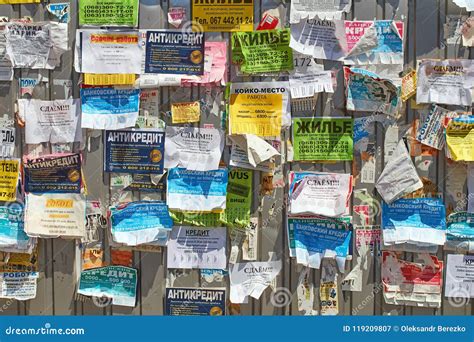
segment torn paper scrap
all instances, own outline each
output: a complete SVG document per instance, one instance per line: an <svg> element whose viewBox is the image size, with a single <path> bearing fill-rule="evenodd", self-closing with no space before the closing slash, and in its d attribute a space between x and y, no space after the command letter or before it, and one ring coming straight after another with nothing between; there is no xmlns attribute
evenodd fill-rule
<svg viewBox="0 0 474 342"><path fill-rule="evenodd" d="M403 141L403 139L399 141L396 149L393 153L378 179L376 185L377 190L385 202L390 203L403 196L423 187L423 183L419 177Z"/></svg>
<svg viewBox="0 0 474 342"><path fill-rule="evenodd" d="M333 263L327 263L322 266L319 294L320 294L321 315L337 315L339 312L339 301L338 286L337 282L338 278L338 273L336 268Z"/></svg>
<svg viewBox="0 0 474 342"><path fill-rule="evenodd" d="M256 165L255 167L249 162L248 153L246 149L242 149L236 144L232 144L230 157L229 164L232 166L266 172L271 172L274 168L275 164L272 159L269 160ZM269 143L278 148L282 147L281 146L280 141L274 140L270 140Z"/></svg>
<svg viewBox="0 0 474 342"><path fill-rule="evenodd" d="M244 303L248 300L248 296L257 299L259 299L264 290L273 283L274 280L279 273L282 267L282 263L279 259L278 261L256 262L238 263L231 265L229 274L230 278L230 302L235 304Z"/></svg>
<svg viewBox="0 0 474 342"><path fill-rule="evenodd" d="M296 293L297 291L298 305L298 311L302 311L304 315L315 315L315 310L313 309L314 303L314 287L311 276L310 268L304 267L300 274L298 279L298 283Z"/></svg>
<svg viewBox="0 0 474 342"><path fill-rule="evenodd" d="M254 167L268 160L273 157L280 155L280 154L273 146L268 143L263 139L255 135L251 134L244 134L240 135L233 135L229 136L230 140L237 145L242 149L247 152L248 162Z"/></svg>
<svg viewBox="0 0 474 342"><path fill-rule="evenodd" d="M68 23L69 21L69 8L70 4L68 3L51 3L46 6L46 8L49 13L56 17L59 21L61 23Z"/></svg>
<svg viewBox="0 0 474 342"><path fill-rule="evenodd" d="M398 258L400 257L394 252L384 251L382 255L382 278L384 299L387 304L400 305L405 305L436 308L441 307L441 297L443 273L443 262L438 260L435 256L428 256L431 261L429 264L409 262Z"/></svg>
<svg viewBox="0 0 474 342"><path fill-rule="evenodd" d="M351 291L358 292L362 291L364 276L367 276L373 261L374 251L380 252L381 236L381 231L380 226L373 226L355 229L355 242L357 253L356 259L351 271L345 275L341 284L342 291Z"/></svg>
<svg viewBox="0 0 474 342"><path fill-rule="evenodd" d="M182 22L186 20L186 8L184 7L170 7L168 10L168 23L173 26L173 27L178 28L181 26Z"/></svg>

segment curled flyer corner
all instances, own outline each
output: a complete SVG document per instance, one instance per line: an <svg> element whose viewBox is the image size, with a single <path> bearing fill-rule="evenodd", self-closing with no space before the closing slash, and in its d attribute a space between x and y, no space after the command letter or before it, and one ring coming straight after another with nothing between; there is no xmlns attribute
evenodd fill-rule
<svg viewBox="0 0 474 342"><path fill-rule="evenodd" d="M373 49L377 47L379 42L378 41L377 32L374 22L372 25L365 30L363 35L359 39L355 45L351 48L346 57L349 57L369 52Z"/></svg>
<svg viewBox="0 0 474 342"><path fill-rule="evenodd" d="M251 134L243 134L241 135L233 135L229 136L232 142L242 149L247 152L248 162L254 167L263 162L268 160L273 157L280 155L280 153L272 146L263 139L255 135Z"/></svg>

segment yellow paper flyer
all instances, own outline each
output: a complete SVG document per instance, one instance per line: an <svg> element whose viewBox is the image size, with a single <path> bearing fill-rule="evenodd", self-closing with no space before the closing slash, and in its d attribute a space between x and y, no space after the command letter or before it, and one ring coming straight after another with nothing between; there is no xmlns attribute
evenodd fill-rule
<svg viewBox="0 0 474 342"><path fill-rule="evenodd" d="M16 201L16 187L18 182L19 168L19 160L0 160L0 201Z"/></svg>
<svg viewBox="0 0 474 342"><path fill-rule="evenodd" d="M96 74L84 73L84 84L87 85L134 85L136 78L136 74Z"/></svg>
<svg viewBox="0 0 474 342"><path fill-rule="evenodd" d="M446 141L449 151L452 160L457 161L474 161L474 123L460 122L456 122L452 120L446 129Z"/></svg>
<svg viewBox="0 0 474 342"><path fill-rule="evenodd" d="M193 31L214 32L248 31L253 31L253 15L254 11L253 0L248 0L238 1L232 0L225 3L214 3L210 4L208 0L194 0L192 5L193 23Z"/></svg>
<svg viewBox="0 0 474 342"><path fill-rule="evenodd" d="M279 137L281 132L282 118L282 94L232 94L230 100L230 130L231 134L254 134L261 137Z"/></svg>
<svg viewBox="0 0 474 342"><path fill-rule="evenodd" d="M416 94L416 71L413 70L404 76L403 75L402 80L401 97L404 102L405 102L411 97Z"/></svg>
<svg viewBox="0 0 474 342"><path fill-rule="evenodd" d="M199 100L194 102L173 103L171 106L172 120L172 124L183 123L190 123L199 122L200 118L200 104Z"/></svg>
<svg viewBox="0 0 474 342"><path fill-rule="evenodd" d="M0 0L0 4L12 4L35 3L40 3L40 0Z"/></svg>

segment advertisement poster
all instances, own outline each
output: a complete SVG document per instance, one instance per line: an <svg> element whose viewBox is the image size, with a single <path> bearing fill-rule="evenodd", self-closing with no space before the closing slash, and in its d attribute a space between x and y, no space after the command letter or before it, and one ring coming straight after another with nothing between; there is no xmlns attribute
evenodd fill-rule
<svg viewBox="0 0 474 342"><path fill-rule="evenodd" d="M31 193L26 195L25 220L25 232L30 236L51 237L82 238L85 234L85 226L86 202L83 196L78 194L50 194L36 195Z"/></svg>
<svg viewBox="0 0 474 342"><path fill-rule="evenodd" d="M444 149L445 141L445 132L444 121L448 116L449 111L439 106L433 104L430 109L427 116L422 125L420 125L417 132L416 139L423 144L434 148L438 150Z"/></svg>
<svg viewBox="0 0 474 342"><path fill-rule="evenodd" d="M452 119L446 128L446 142L448 149L448 157L455 161L467 161L469 162L474 161L474 119L469 115L464 115L460 117Z"/></svg>
<svg viewBox="0 0 474 342"><path fill-rule="evenodd" d="M234 50L237 56L241 56L240 70L244 73L252 74L255 73L267 73L293 70L293 50L290 46L290 28L285 29L267 30L248 32L234 32L233 37L234 43L232 48L233 60L234 63L240 62L234 58Z"/></svg>
<svg viewBox="0 0 474 342"><path fill-rule="evenodd" d="M418 67L416 101L418 103L433 103L453 105L471 106L472 102L471 90L474 74L474 64L472 60L454 59L448 60L423 60Z"/></svg>
<svg viewBox="0 0 474 342"><path fill-rule="evenodd" d="M382 20L368 21L356 21L344 21L346 33L347 48L350 52L348 57L346 57L346 61L361 65L368 64L403 64L403 44L404 26L403 21ZM361 48L371 34L370 30L375 30L376 36L376 43L374 47L367 51L360 53Z"/></svg>
<svg viewBox="0 0 474 342"><path fill-rule="evenodd" d="M314 161L321 160L334 161L353 160L353 118L294 118L292 127L293 145L294 154L293 161Z"/></svg>
<svg viewBox="0 0 474 342"><path fill-rule="evenodd" d="M168 287L166 290L166 302L165 315L176 316L220 316L225 315L226 309L226 292L225 288L182 288Z"/></svg>
<svg viewBox="0 0 474 342"><path fill-rule="evenodd" d="M193 212L189 213L176 211L171 213L175 224L210 227L223 226L247 228L250 224L250 215L252 200L252 194L253 172L249 170L234 169L228 172L228 180L226 202L226 209L220 213L197 213Z"/></svg>
<svg viewBox="0 0 474 342"><path fill-rule="evenodd" d="M124 89L102 88L87 88L80 90L81 101L82 105L82 128L101 129L121 129L135 126L139 111L139 103L140 89Z"/></svg>
<svg viewBox="0 0 474 342"><path fill-rule="evenodd" d="M68 24L53 22L17 22L10 22L5 25L6 51L7 55L11 61L14 68L47 69L53 69L60 64L60 55L64 52L68 50Z"/></svg>
<svg viewBox="0 0 474 342"><path fill-rule="evenodd" d="M382 252L382 272L383 296L387 304L404 305L411 305L419 307L426 307L435 308L441 306L441 296L443 277L443 262L438 260L436 256L428 256L420 262L411 262L400 259L398 253L387 251Z"/></svg>
<svg viewBox="0 0 474 342"><path fill-rule="evenodd" d="M138 23L138 0L81 0L79 3L79 25L108 26L125 26L136 27Z"/></svg>
<svg viewBox="0 0 474 342"><path fill-rule="evenodd" d="M458 213L453 213L448 216L447 221L446 242L445 249L460 251L467 251L470 253L474 252L474 213L462 212L456 212Z"/></svg>
<svg viewBox="0 0 474 342"><path fill-rule="evenodd" d="M389 80L381 78L376 74L361 68L352 68L344 67L344 76L347 84L346 91L347 96L346 101L347 109L354 111L363 111L382 112L389 115L395 114L401 102L400 98L401 88L397 86Z"/></svg>
<svg viewBox="0 0 474 342"><path fill-rule="evenodd" d="M231 83L230 90L231 97L237 94L252 94L256 95L263 94L281 94L282 107L282 126L291 126L291 109L289 95L289 83L284 81L279 81L277 82L255 82ZM279 108L279 103L275 103L276 108Z"/></svg>
<svg viewBox="0 0 474 342"><path fill-rule="evenodd" d="M320 225L316 222L300 221L293 222L296 258L297 263L313 268L319 269L323 258L335 258L338 264L340 270L344 270L345 261L349 251L349 246L351 242L351 231L349 230L328 227L327 222Z"/></svg>
<svg viewBox="0 0 474 342"><path fill-rule="evenodd" d="M446 238L446 230L445 207L442 200L437 198L413 198L411 199L400 199L390 204L383 203L382 210L382 218L383 240L385 245L408 243L444 245Z"/></svg>
<svg viewBox="0 0 474 342"><path fill-rule="evenodd" d="M447 263L445 291L445 297L466 298L474 298L474 256L470 255L454 254L447 254Z"/></svg>
<svg viewBox="0 0 474 342"><path fill-rule="evenodd" d="M20 166L20 161L17 159L10 160L0 160L0 201L11 202L16 201L17 183L18 185Z"/></svg>
<svg viewBox="0 0 474 342"><path fill-rule="evenodd" d="M313 216L308 216L306 217L288 217L288 233L287 235L288 239L289 251L290 257L296 257L295 230L295 224L312 224L316 225L320 227L343 230L348 230L351 225L351 217L347 216L339 218L329 218L322 216L317 217Z"/></svg>
<svg viewBox="0 0 474 342"><path fill-rule="evenodd" d="M169 215L168 211L168 207L165 202L158 201L154 202L143 201L139 202L132 202L110 208L110 217L112 237L115 242L124 244L130 246L134 246L161 240L167 236L167 232L173 227L173 221Z"/></svg>
<svg viewBox="0 0 474 342"><path fill-rule="evenodd" d="M262 137L270 138L275 137L280 137L282 124L282 94L244 94L231 94L230 101L230 119L229 126L230 134L253 134Z"/></svg>
<svg viewBox="0 0 474 342"><path fill-rule="evenodd" d="M322 20L316 18L299 21L301 22L291 24L291 32L290 47L299 53L320 59L335 60L342 60L347 53L347 45L345 37L345 33L344 22L340 20Z"/></svg>
<svg viewBox="0 0 474 342"><path fill-rule="evenodd" d="M238 263L229 266L230 292L230 302L236 304L243 303L247 303L249 296L258 300L266 288L273 284L273 281L280 272L282 268L282 263L280 259L275 261Z"/></svg>
<svg viewBox="0 0 474 342"><path fill-rule="evenodd" d="M30 247L30 239L24 231L24 206L19 202L14 205L4 206L0 206L0 249L3 251L17 250L18 251L27 252Z"/></svg>
<svg viewBox="0 0 474 342"><path fill-rule="evenodd" d="M204 74L201 76L195 76L191 78L183 78L181 84L185 86L192 86L199 85L208 87L226 85L228 75L227 70L228 65L227 52L227 48L228 46L226 41L205 41L204 70Z"/></svg>
<svg viewBox="0 0 474 342"><path fill-rule="evenodd" d="M104 171L107 172L143 174L161 174L164 172L163 167L164 158L163 160L165 141L165 134L162 130L148 129L142 129L138 130L119 130L105 131L104 152Z"/></svg>
<svg viewBox="0 0 474 342"><path fill-rule="evenodd" d="M142 42L138 31L119 31L97 30L77 30L80 40L80 51L82 58L80 58L80 70L75 70L78 72L96 74L141 74L141 67L143 51Z"/></svg>
<svg viewBox="0 0 474 342"><path fill-rule="evenodd" d="M19 252L21 253L14 252L9 254L8 262L4 263L0 262L0 272L14 272L23 271L34 272L38 271L38 248L34 247L27 253Z"/></svg>
<svg viewBox="0 0 474 342"><path fill-rule="evenodd" d="M202 212L222 212L226 207L226 200L228 177L228 169L223 169L208 171L191 171L180 168L173 168L168 171L167 186L167 191L166 198L169 209L176 210Z"/></svg>
<svg viewBox="0 0 474 342"><path fill-rule="evenodd" d="M227 243L227 228L206 228L186 226L176 226L172 229L167 246L167 268L193 269L192 268L226 269L227 265L226 247Z"/></svg>
<svg viewBox="0 0 474 342"><path fill-rule="evenodd" d="M53 155L35 158L24 157L24 173L25 191L28 193L80 193L82 182L81 155L78 153L66 155Z"/></svg>
<svg viewBox="0 0 474 342"><path fill-rule="evenodd" d="M38 272L0 272L0 298L4 298L20 300L20 301L32 299L36 298L37 286L37 280L39 276Z"/></svg>
<svg viewBox="0 0 474 342"><path fill-rule="evenodd" d="M214 32L248 31L253 31L254 0L233 1L223 2L222 3L216 2L210 3L206 0L196 0L192 2L193 26L193 31Z"/></svg>
<svg viewBox="0 0 474 342"><path fill-rule="evenodd" d="M201 114L200 101L195 101L193 102L171 103L172 124L190 123L199 122Z"/></svg>
<svg viewBox="0 0 474 342"><path fill-rule="evenodd" d="M204 33L198 33L179 31L168 31L162 30L154 31L148 30L146 33L146 46L145 69L145 73L170 74L203 75L204 71Z"/></svg>
<svg viewBox="0 0 474 342"><path fill-rule="evenodd" d="M118 305L131 307L135 307L137 284L137 269L121 266L108 266L81 271L77 293L85 296L102 297L112 298L112 305Z"/></svg>
<svg viewBox="0 0 474 342"><path fill-rule="evenodd" d="M82 142L81 119L81 107L79 99L73 99L46 101L35 99L18 99L18 106L19 114L25 121L25 142L28 144L39 144L45 142L58 143Z"/></svg>
<svg viewBox="0 0 474 342"><path fill-rule="evenodd" d="M289 215L321 215L331 217L341 217L348 213L348 206L352 192L353 182L353 177L349 174L305 172L291 172L289 177L290 181L289 198L290 204Z"/></svg>
<svg viewBox="0 0 474 342"><path fill-rule="evenodd" d="M0 128L0 157L3 158L9 158L13 157L14 152L15 148L16 138L15 128L6 127L8 128L3 127L5 128Z"/></svg>
<svg viewBox="0 0 474 342"><path fill-rule="evenodd" d="M166 126L165 154L164 167L168 169L176 167L181 167L189 170L204 171L214 170L218 169L225 143L225 134L222 130L211 128L176 127Z"/></svg>

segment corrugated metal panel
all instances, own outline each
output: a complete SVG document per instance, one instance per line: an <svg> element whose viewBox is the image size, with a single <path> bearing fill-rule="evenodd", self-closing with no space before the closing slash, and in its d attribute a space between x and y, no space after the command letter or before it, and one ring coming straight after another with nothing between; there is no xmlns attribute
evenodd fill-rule
<svg viewBox="0 0 474 342"><path fill-rule="evenodd" d="M40 262L41 276L36 299L25 302L0 299L0 314L23 315L163 315L164 302L163 296L167 278L171 272L175 272L175 286L217 286L226 284L206 284L201 282L198 271L174 271L166 270L166 254L134 252L134 265L139 271L139 285L136 308L130 308L117 306L99 307L90 302L78 302L74 301L75 281L74 269L75 251L74 242L60 239L42 239L40 243ZM417 59L426 57L437 58L470 58L470 49L442 44L442 29L448 14L466 14L449 0L353 0L353 8L347 19L371 20L376 19L400 19L406 22L405 63L414 67ZM255 171L254 214L260 216L261 227L259 238L259 260L268 260L268 252L274 252L283 259L283 269L277 280L277 286L288 288L293 295L291 304L284 307L273 307L270 301L270 291L266 291L260 300L251 299L248 304L241 305L240 315L298 315L296 289L300 267L288 257L285 232L283 202L285 189L276 189L272 195L259 196L260 173ZM376 257L361 293L343 292L341 298L340 313L346 315L356 314L361 315L388 314L411 315L472 315L472 303L456 308L444 299L442 309L429 309L387 305L383 301L380 283L380 264ZM85 173L91 199L100 199L106 204L113 194L109 187L109 175L102 174L102 141L100 137L91 138L89 149L85 152ZM54 80L73 80L73 97L78 97L78 76L73 70L73 50L63 54L61 67L50 72L40 71L50 81L35 90L35 97L45 99L60 99L66 97L62 85L55 85ZM187 13L191 13L190 0L140 0L140 28L167 28L166 14L169 7L180 6L186 7ZM38 71L16 70L13 83L0 82L0 107L3 113L13 116L18 90L18 78L38 75ZM45 9L46 3L38 5L0 5L0 16L15 18L29 16L38 21L51 19ZM420 174L428 176L444 193L449 184L446 177L449 172L443 153L433 158L427 170L419 169ZM330 96L320 95L315 115L321 116L349 115L344 112L343 90L340 86L332 98L335 110L327 106ZM303 169L351 172L351 163L341 163L332 164L293 165L294 170ZM374 139L377 144L377 177L383 168L383 145L384 133L382 127L377 127ZM161 88L160 103L165 111L169 109L170 98L181 95L182 89L170 88ZM255 1L255 17L257 22L263 11L281 4L278 0ZM73 46L77 21L77 1L71 1L70 46ZM184 95L191 100L198 99L205 93L204 89L193 88L184 91ZM203 118L201 124L212 123L220 127L220 118L212 115ZM218 40L229 39L229 34L207 34L207 39ZM416 116L415 111L408 107L404 123L410 123ZM311 270L316 292L320 279L320 270ZM356 188L366 188L371 194L377 195L373 185L357 184ZM19 157L28 148L38 148L18 144ZM232 74L231 81L244 81ZM315 293L315 307L318 307L318 293ZM406 252L406 259L411 260L414 256ZM336 64L326 61L326 66L331 67ZM440 252L439 257L445 259L445 253ZM376 217L374 223L380 223L380 217ZM139 194L134 194L134 199L139 199ZM255 76L254 80L266 80ZM342 82L341 72L338 80ZM262 210L258 212L259 203Z"/></svg>

